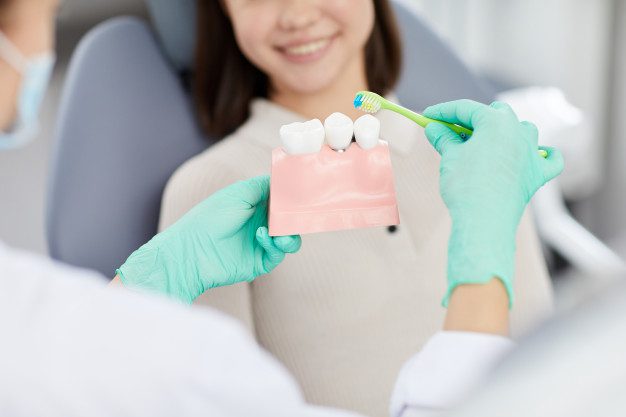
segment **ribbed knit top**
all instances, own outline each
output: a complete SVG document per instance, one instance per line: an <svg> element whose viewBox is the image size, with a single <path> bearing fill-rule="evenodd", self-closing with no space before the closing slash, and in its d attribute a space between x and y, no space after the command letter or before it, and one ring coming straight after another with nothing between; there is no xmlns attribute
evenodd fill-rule
<svg viewBox="0 0 626 417"><path fill-rule="evenodd" d="M376 115L381 121L381 137L390 144L401 223L395 232L382 228L355 230L303 236L303 248L296 256L290 256L270 274L253 282L208 291L196 303L215 307L239 318L254 332L259 343L279 359L297 378L308 401L317 404L350 409L372 416L388 416L389 397L401 365L424 344L428 337L441 328L445 311L440 304L446 288L446 259L450 220L438 190L439 157L427 141L421 128L394 113L382 111ZM166 228L196 204L217 190L235 181L270 172L271 149L281 145L278 132L281 125L304 119L300 116L265 99L256 99L251 104L251 117L238 130L206 151L183 164L170 179L163 198L160 227ZM516 304L512 313L512 335L520 335L552 309L552 292L545 264L530 215L526 214L518 231L515 286Z"/></svg>

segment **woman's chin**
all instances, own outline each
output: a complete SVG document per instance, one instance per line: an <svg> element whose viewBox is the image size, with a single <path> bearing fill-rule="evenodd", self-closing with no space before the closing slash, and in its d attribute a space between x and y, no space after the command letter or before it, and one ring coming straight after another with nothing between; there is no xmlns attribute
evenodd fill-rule
<svg viewBox="0 0 626 417"><path fill-rule="evenodd" d="M282 83L285 89L298 94L314 94L329 88L334 84L331 77L320 79L319 76L305 77L299 77L288 80L284 80L287 82Z"/></svg>

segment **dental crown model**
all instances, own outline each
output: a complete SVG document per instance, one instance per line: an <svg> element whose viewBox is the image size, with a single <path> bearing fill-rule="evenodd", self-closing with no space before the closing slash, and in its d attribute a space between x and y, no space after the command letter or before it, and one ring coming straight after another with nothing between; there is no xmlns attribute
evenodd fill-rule
<svg viewBox="0 0 626 417"><path fill-rule="evenodd" d="M269 234L275 236L312 233L368 227L398 225L399 218L389 149L387 143L379 139L380 121L369 113L354 121L342 113L333 113L322 123L317 119L301 123L293 123L280 127L281 148L273 149L271 175L269 218Z"/></svg>

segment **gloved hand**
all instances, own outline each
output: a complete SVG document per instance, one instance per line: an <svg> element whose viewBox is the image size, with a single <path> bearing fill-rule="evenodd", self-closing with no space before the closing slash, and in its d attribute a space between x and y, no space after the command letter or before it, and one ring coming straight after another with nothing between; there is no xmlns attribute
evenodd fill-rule
<svg viewBox="0 0 626 417"><path fill-rule="evenodd" d="M431 123L426 130L427 137L436 150L441 154L440 177L440 193L449 210L452 221L452 229L448 249L448 290L442 304L446 306L454 289L461 284L486 283L495 277L502 281L508 293L510 307L514 298L512 283L514 271L515 243L517 229L524 211L531 198L539 188L562 172L564 165L562 156L556 149L540 147L549 153L546 159L538 155L538 130L532 123L519 121L512 109L507 104L496 102L489 106L467 100L463 100L431 106L423 112L427 117L461 125L474 130L474 134L465 142L449 128L439 123Z"/></svg>
<svg viewBox="0 0 626 417"><path fill-rule="evenodd" d="M124 285L170 295L189 304L207 289L252 280L273 270L284 258L286 253L296 253L301 245L300 236L269 237L267 226L267 204L269 193L269 176L261 176L233 184L217 192L196 206L169 228L156 236L132 254L122 266L116 271Z"/></svg>

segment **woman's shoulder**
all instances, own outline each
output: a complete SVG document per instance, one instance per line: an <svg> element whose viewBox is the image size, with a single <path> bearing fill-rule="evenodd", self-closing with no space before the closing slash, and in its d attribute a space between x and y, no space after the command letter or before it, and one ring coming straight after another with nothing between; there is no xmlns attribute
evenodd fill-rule
<svg viewBox="0 0 626 417"><path fill-rule="evenodd" d="M167 183L162 197L161 218L161 228L170 224L195 205L221 188L243 179L269 172L271 161L271 150L259 145L237 134L233 134L223 139L206 150L183 163L172 175Z"/></svg>
<svg viewBox="0 0 626 417"><path fill-rule="evenodd" d="M268 159L271 154L271 149L267 149L237 132L222 139L199 154L194 156L181 165L174 173L169 182L183 182L187 180L191 180L195 181L204 179L208 181L215 176L215 170L226 171L237 177L243 175L250 170L251 166L258 162L258 155L266 156Z"/></svg>

